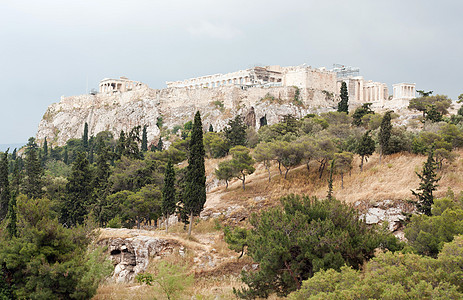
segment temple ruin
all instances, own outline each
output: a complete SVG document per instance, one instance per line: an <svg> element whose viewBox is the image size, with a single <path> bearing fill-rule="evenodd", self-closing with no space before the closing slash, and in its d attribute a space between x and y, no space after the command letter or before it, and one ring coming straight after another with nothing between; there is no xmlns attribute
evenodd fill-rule
<svg viewBox="0 0 463 300"><path fill-rule="evenodd" d="M416 98L416 94L415 83L399 83L397 84L393 84L393 99L404 100L410 100L414 98Z"/></svg>
<svg viewBox="0 0 463 300"><path fill-rule="evenodd" d="M289 67L282 67L278 65L273 66L257 67L230 73L210 75L187 79L182 81L165 82L168 88L186 88L190 89L211 88L216 88L224 86L237 86L242 88L253 87L296 86L300 88L307 88L322 89L331 92L335 92L335 75L323 69L314 69L306 65Z"/></svg>
<svg viewBox="0 0 463 300"><path fill-rule="evenodd" d="M104 94L108 94L120 92L125 92L140 88L146 86L146 84L128 79L127 77L122 76L118 79L116 79L106 78L100 81L99 86L99 93Z"/></svg>

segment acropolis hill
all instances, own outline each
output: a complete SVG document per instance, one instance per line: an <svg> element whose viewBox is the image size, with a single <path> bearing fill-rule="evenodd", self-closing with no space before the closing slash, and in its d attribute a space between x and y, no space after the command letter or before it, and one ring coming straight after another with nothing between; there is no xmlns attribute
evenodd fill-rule
<svg viewBox="0 0 463 300"><path fill-rule="evenodd" d="M302 65L286 67L277 66L257 67L225 74L216 74L167 83L167 89L153 89L141 82L130 80L124 76L117 79L103 79L99 85L99 91L86 95L63 97L60 102L49 106L39 125L36 138L41 143L46 136L48 142L59 146L64 145L69 138L81 138L85 122L89 124L89 135L94 135L102 131L110 131L117 137L121 130L129 131L134 127L147 125L148 141L152 142L157 141L161 131L156 125L157 118L162 117L164 126L171 129L176 125L182 125L193 118L195 111L199 110L203 118L203 124L207 129L211 123L216 131L223 129L227 122L237 114L244 115L247 125L259 128L261 120L266 119L268 124L277 123L286 113L301 117L309 113L318 113L336 109L339 98L339 92L342 81L347 82L349 94L349 108L354 109L361 104L371 102L374 110L397 109L406 108L409 100L415 97L415 84L402 83L393 85L393 97L389 96L387 84L363 79L359 74L359 69L337 65L331 70Z"/></svg>

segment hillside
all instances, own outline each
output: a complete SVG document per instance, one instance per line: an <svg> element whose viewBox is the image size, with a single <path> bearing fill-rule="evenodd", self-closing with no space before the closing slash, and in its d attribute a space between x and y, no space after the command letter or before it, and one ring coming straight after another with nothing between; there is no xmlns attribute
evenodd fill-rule
<svg viewBox="0 0 463 300"><path fill-rule="evenodd" d="M247 257L238 260L238 254L230 250L224 241L221 226L226 224L235 225L245 225L249 214L279 204L279 197L290 193L311 195L325 198L327 190L327 173L319 180L315 162L308 173L305 164L290 171L286 180L280 175L276 164L271 169L272 182L268 183L268 173L262 165L258 165L255 173L248 177L245 191L242 190L241 181L232 180L227 190L223 184L211 189L207 194L207 200L201 221L194 226L192 239L188 240L182 224L175 225L167 235L163 229L152 231L128 230L130 229L113 230L103 229L100 239L146 236L170 240L172 246L168 252L153 258L147 270L152 273L158 260L161 259L189 267L191 274L195 274L195 285L185 292L190 295L201 295L207 299L235 299L231 289L242 286L239 276L241 270L252 267L252 261ZM351 175L346 175L344 179L344 188L342 190L339 175L334 178L334 196L343 201L353 204L364 212L369 208L384 200L392 200L393 207L406 203L406 199L414 199L410 191L418 187L419 180L415 173L421 169L425 156L401 153L384 157L379 165L379 155L373 155L364 166L364 171L360 172L358 166L352 169ZM157 292L152 287L140 285L136 283L107 283L100 287L94 299L151 299ZM439 173L441 177L436 195L438 197L445 196L449 187L456 193L463 190L463 151L459 150L456 161L445 165ZM218 163L229 158L222 159L210 159L205 162L210 185L214 182L212 174ZM354 161L355 166L359 164L358 157ZM280 299L274 295L269 299Z"/></svg>

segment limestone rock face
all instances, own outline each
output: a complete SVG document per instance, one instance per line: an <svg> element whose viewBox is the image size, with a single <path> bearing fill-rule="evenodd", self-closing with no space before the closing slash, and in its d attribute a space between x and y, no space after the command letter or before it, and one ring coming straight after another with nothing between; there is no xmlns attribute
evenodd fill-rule
<svg viewBox="0 0 463 300"><path fill-rule="evenodd" d="M133 280L138 273L143 272L147 269L149 263L149 259L156 256L160 256L172 253L175 242L166 239L150 236L138 235L133 237L121 238L110 238L99 241L99 245L107 246L110 254L110 257L115 267L113 275L113 279L117 282L129 282Z"/></svg>
<svg viewBox="0 0 463 300"><path fill-rule="evenodd" d="M63 146L69 138L82 138L85 121L89 126L89 136L94 135L102 131L110 131L117 139L121 130L128 132L134 127L147 125L148 142L157 142L161 130L156 125L158 117L162 117L164 126L171 130L175 125L182 125L186 122L192 120L197 109L201 112L205 129L211 124L216 131L224 128L230 119L239 114L246 118L246 122L258 129L260 125L259 120L265 116L269 125L279 122L286 113L301 117L309 113L314 113L332 110L336 105L338 99L334 97L328 97L325 91L310 89L300 89L299 101L294 101L296 87L255 87L243 89L235 86L225 86L218 88L187 89L183 88L170 88L159 90L144 87L136 90L111 94L83 95L79 96L63 97L60 102L49 105L39 125L36 137L38 142L42 143L45 137L53 146Z"/></svg>

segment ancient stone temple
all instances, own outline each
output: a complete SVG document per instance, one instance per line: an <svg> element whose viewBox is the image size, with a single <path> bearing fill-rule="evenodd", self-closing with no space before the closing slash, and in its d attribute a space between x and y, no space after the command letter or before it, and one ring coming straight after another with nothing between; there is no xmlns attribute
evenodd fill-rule
<svg viewBox="0 0 463 300"><path fill-rule="evenodd" d="M393 100L410 100L416 97L415 83L400 83L396 84L393 84Z"/></svg>
<svg viewBox="0 0 463 300"><path fill-rule="evenodd" d="M114 79L106 78L100 81L99 86L99 93L104 94L108 94L120 92L124 92L134 90L146 86L145 84L137 81L134 81L122 76L118 79Z"/></svg>
<svg viewBox="0 0 463 300"><path fill-rule="evenodd" d="M188 79L182 81L166 82L168 88L186 88L190 89L211 88L216 88L226 86L238 86L243 88L250 87L265 87L288 86L295 86L299 88L319 89L334 93L336 88L336 77L334 73L321 69L315 69L304 65L300 66L282 67L278 65L273 66L259 67L255 67L230 73L209 75Z"/></svg>

